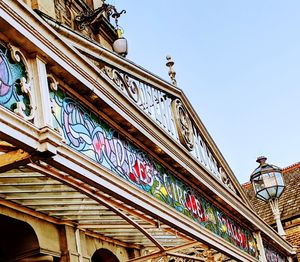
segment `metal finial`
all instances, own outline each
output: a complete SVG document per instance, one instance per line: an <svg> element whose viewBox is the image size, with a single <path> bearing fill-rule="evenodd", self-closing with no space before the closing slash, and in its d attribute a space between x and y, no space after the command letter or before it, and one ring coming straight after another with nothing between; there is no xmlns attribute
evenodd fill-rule
<svg viewBox="0 0 300 262"><path fill-rule="evenodd" d="M169 71L168 73L171 79L171 83L175 86L177 86L177 82L175 78L176 74L176 73L173 69L174 62L171 57L172 56L168 55L166 57L167 61L166 66L169 67Z"/></svg>
<svg viewBox="0 0 300 262"><path fill-rule="evenodd" d="M265 163L267 159L267 157L263 156L261 156L257 158L256 162L261 164L261 165Z"/></svg>

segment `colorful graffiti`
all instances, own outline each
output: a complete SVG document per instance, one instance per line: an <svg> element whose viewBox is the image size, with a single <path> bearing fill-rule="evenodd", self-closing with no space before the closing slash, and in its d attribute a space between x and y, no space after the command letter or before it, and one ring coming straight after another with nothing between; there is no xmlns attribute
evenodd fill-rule
<svg viewBox="0 0 300 262"><path fill-rule="evenodd" d="M0 105L5 107L12 111L15 111L17 107L20 102L25 105L25 109L24 113L28 115L30 110L29 107L30 102L27 96L22 94L21 85L21 80L26 76L26 71L24 65L20 62L14 62L10 54L10 50L4 46L5 45L0 44Z"/></svg>
<svg viewBox="0 0 300 262"><path fill-rule="evenodd" d="M53 125L62 132L69 146L93 159L116 174L170 206L211 231L225 239L239 248L255 257L258 257L256 242L251 232L241 226L202 196L191 187L184 183L176 177L150 155L138 148L101 120L95 115L89 112L76 101L61 90L51 91L51 95L53 118Z"/></svg>
<svg viewBox="0 0 300 262"><path fill-rule="evenodd" d="M285 257L274 250L269 246L264 243L264 246L265 254L267 262L285 262L289 261Z"/></svg>

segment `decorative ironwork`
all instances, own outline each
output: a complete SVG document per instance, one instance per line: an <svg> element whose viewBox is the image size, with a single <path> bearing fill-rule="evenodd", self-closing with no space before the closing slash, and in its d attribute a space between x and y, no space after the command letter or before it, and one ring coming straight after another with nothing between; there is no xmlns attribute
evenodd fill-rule
<svg viewBox="0 0 300 262"><path fill-rule="evenodd" d="M104 3L103 2L102 6L94 10L90 9L83 10L80 14L75 17L75 20L80 30L84 30L87 26L91 26L97 22L101 17L104 14L109 19L111 15L115 20L117 26L118 22L118 18L122 15L120 14L126 13L125 9L120 12L117 11L115 6Z"/></svg>
<svg viewBox="0 0 300 262"><path fill-rule="evenodd" d="M34 97L32 93L30 80L31 78L28 64L25 57L20 49L10 44L6 47L0 44L0 104L4 106L19 115L23 118L27 120L32 120L34 117L35 108L35 104Z"/></svg>
<svg viewBox="0 0 300 262"><path fill-rule="evenodd" d="M185 108L182 103L179 99L176 99L172 101L172 107L178 134L180 142L190 151L193 149L194 145L194 137L192 124L189 116L186 109Z"/></svg>
<svg viewBox="0 0 300 262"><path fill-rule="evenodd" d="M237 195L237 192L231 180L221 167L208 147L198 129L191 121L185 109L179 99L175 98L171 95L155 87L133 77L118 69L105 65L102 70L111 81L112 85L121 91L127 96L146 114L152 119L166 132L176 141L180 142L189 149L200 165L210 172L222 182L229 189Z"/></svg>
<svg viewBox="0 0 300 262"><path fill-rule="evenodd" d="M171 109L172 98L161 90L156 89L156 88L133 77L119 70L106 66L103 69L103 71L109 78L114 86L124 93L127 96L144 112L163 128L170 135L175 139L178 140L175 124Z"/></svg>
<svg viewBox="0 0 300 262"><path fill-rule="evenodd" d="M107 67L104 68L106 74L122 91L126 91L126 94L136 103L140 102L141 96L141 92L138 86L139 84L138 82L131 78L127 75L121 73L114 69Z"/></svg>
<svg viewBox="0 0 300 262"><path fill-rule="evenodd" d="M97 116L87 110L79 103L58 88L56 91L51 90L50 94L53 101L53 116L56 127L61 130L67 145L89 157L137 187L170 206L212 232L218 235L239 248L247 252L253 256L257 257L257 249L255 240L252 234L249 230L242 227L196 191L191 187L175 177L171 172L153 158L153 157L137 147L104 122L100 120Z"/></svg>

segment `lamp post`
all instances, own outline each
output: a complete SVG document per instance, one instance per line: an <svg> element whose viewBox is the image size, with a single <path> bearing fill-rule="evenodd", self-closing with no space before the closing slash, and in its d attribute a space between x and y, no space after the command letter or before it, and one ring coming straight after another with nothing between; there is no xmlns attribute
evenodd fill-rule
<svg viewBox="0 0 300 262"><path fill-rule="evenodd" d="M267 158L263 156L262 157L258 157L257 161L260 165L255 169L251 175L250 180L252 184L257 198L264 201L269 203L271 207L277 227L278 233L280 235L285 239L286 235L281 222L280 213L278 202L279 198L283 192L285 186L283 181L281 169L277 166L266 163Z"/></svg>

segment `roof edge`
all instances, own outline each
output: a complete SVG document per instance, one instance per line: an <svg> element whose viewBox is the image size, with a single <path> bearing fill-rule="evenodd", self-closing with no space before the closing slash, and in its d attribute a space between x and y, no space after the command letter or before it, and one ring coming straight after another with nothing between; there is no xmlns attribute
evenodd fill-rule
<svg viewBox="0 0 300 262"><path fill-rule="evenodd" d="M300 162L296 162L298 163L295 163L289 166L282 169L282 172L285 173L286 173L300 167Z"/></svg>

